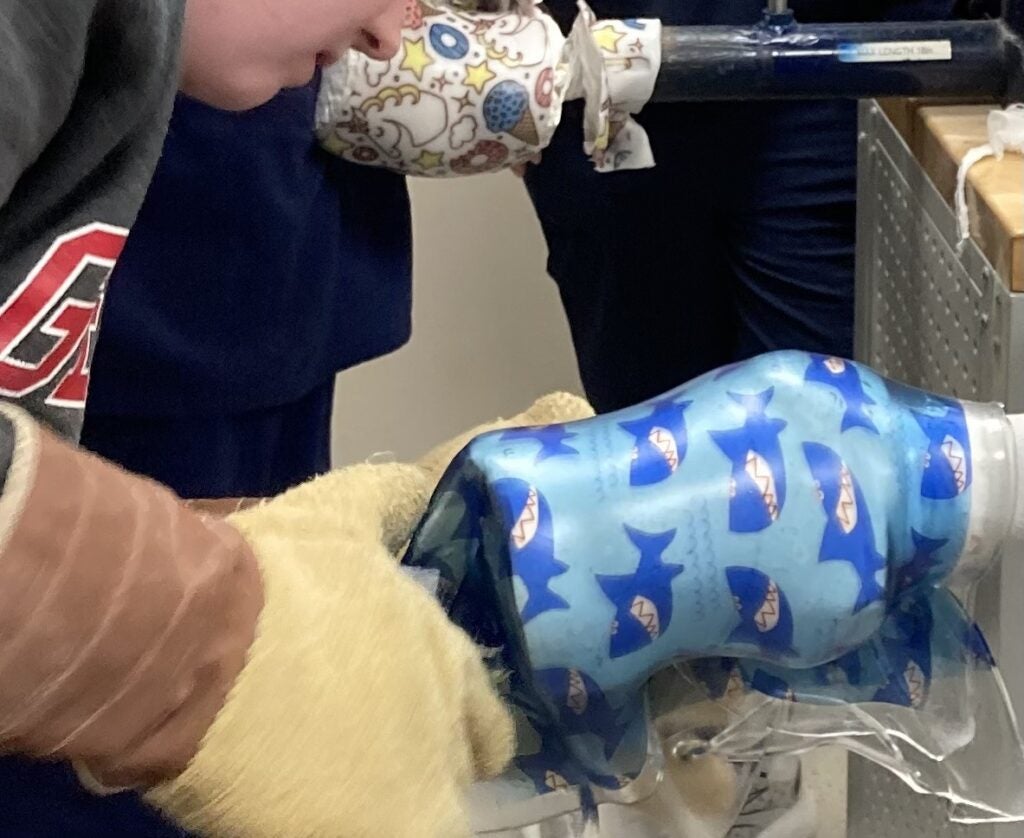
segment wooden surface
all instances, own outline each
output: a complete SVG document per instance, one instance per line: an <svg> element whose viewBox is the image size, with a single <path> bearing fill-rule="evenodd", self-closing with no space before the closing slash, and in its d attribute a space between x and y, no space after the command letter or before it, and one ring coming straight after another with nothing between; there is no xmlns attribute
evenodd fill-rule
<svg viewBox="0 0 1024 838"><path fill-rule="evenodd" d="M1013 291L1024 291L1024 156L1008 152L1001 161L987 159L973 166L968 177L967 201L970 212L972 237L1006 283ZM953 206L957 169L966 152L972 148L987 142L987 114L995 106L987 104L948 104L938 105L912 100L883 103L883 107L945 199Z"/></svg>

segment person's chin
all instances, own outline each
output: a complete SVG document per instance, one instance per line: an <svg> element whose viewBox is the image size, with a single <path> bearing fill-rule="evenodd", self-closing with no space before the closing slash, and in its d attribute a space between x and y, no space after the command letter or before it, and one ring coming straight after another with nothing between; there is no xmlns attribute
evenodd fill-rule
<svg viewBox="0 0 1024 838"><path fill-rule="evenodd" d="M297 61L294 66L289 68L289 71L283 79L281 86L283 88L304 86L312 80L319 66L319 54L312 54L300 61Z"/></svg>
<svg viewBox="0 0 1024 838"><path fill-rule="evenodd" d="M191 82L187 77L182 80L181 91L188 96L220 109L231 111L243 111L250 110L268 102L278 94L284 85L269 74L248 75L244 78L223 76L207 77Z"/></svg>

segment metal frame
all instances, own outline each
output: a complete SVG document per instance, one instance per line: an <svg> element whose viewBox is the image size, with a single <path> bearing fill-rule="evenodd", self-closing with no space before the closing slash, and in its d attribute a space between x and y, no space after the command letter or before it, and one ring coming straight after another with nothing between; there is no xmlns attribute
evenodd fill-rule
<svg viewBox="0 0 1024 838"><path fill-rule="evenodd" d="M1024 294L1012 294L973 242L957 251L958 234L953 213L882 110L874 102L862 102L859 142L856 313L856 357L906 383L970 399L1001 402L1011 412L1024 412ZM851 758L848 789L849 838L1024 838L1024 824L1001 824L966 828L947 823L943 801L915 794L884 771L856 758ZM1024 590L1024 562L1019 561L1024 544L1007 550L999 569L986 580L976 599L976 610L995 651L1016 709L1024 711L1024 617L1020 592Z"/></svg>
<svg viewBox="0 0 1024 838"><path fill-rule="evenodd" d="M855 351L858 357L904 380L963 398L998 401L1012 412L1024 412L1024 376L1011 376L1009 359L1024 359L1024 311L1021 298L1010 293L976 245L969 241L958 254L956 221L950 208L876 103L862 103L858 169L858 205ZM912 289L899 292L902 299L890 300L883 296L894 288L884 285L878 271L888 270L885 258L904 260ZM886 352L883 343L888 339L886 313L900 304L913 324L901 334L899 351ZM945 287L934 279L937 269L948 276L953 287ZM880 182L887 178L900 180L883 192ZM899 207L888 207L889 195L898 195ZM887 246L891 235L898 240Z"/></svg>

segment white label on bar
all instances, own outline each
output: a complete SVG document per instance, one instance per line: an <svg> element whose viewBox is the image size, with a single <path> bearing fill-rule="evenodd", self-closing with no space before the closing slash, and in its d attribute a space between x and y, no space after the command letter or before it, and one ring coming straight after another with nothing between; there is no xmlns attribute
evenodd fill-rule
<svg viewBox="0 0 1024 838"><path fill-rule="evenodd" d="M838 58L842 63L871 63L929 61L948 61L952 59L952 46L949 40L932 41L879 42L871 43L841 43L838 48Z"/></svg>

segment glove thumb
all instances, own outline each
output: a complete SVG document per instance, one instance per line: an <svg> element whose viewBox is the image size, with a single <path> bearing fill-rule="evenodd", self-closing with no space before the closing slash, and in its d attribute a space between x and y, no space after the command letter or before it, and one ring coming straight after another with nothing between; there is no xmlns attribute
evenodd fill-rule
<svg viewBox="0 0 1024 838"><path fill-rule="evenodd" d="M393 554L406 542L425 509L431 487L425 471L414 465L389 463L385 464L359 464L334 471L300 486L263 505L230 516L229 521L247 536L273 531L335 540L339 543L370 541L383 544Z"/></svg>

